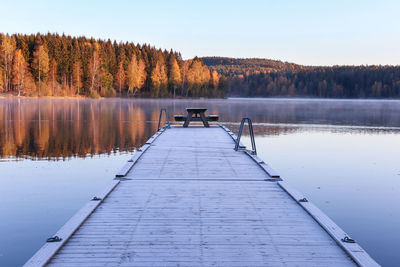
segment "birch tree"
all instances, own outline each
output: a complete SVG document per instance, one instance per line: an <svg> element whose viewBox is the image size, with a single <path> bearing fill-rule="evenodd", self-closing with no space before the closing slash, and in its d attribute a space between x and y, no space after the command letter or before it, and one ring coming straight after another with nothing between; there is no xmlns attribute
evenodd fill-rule
<svg viewBox="0 0 400 267"><path fill-rule="evenodd" d="M167 91L168 79L165 66L166 65L161 62L157 62L155 67L153 69L150 78L151 83L151 87L150 87L152 95L155 97L159 97L164 95Z"/></svg>
<svg viewBox="0 0 400 267"><path fill-rule="evenodd" d="M34 56L33 63L33 68L36 75L35 75L38 82L38 96L41 96L41 89L42 81L46 81L48 76L49 68L49 59L47 49L43 44L37 43L36 46L33 56Z"/></svg>
<svg viewBox="0 0 400 267"><path fill-rule="evenodd" d="M130 62L128 66L127 76L128 84L128 90L135 95L144 85L146 78L147 74L145 70L145 65L143 60L141 59L137 60L137 58L135 54L133 54Z"/></svg>
<svg viewBox="0 0 400 267"><path fill-rule="evenodd" d="M169 60L169 87L172 89L173 93L173 97L175 98L176 93L176 89L180 87L178 86L181 86L182 80L181 74L179 66L175 57L171 55L170 59Z"/></svg>
<svg viewBox="0 0 400 267"><path fill-rule="evenodd" d="M100 69L101 63L98 52L99 51L95 50L89 64L90 85L90 92L92 95L95 94L97 95L98 92L97 92L100 85Z"/></svg>

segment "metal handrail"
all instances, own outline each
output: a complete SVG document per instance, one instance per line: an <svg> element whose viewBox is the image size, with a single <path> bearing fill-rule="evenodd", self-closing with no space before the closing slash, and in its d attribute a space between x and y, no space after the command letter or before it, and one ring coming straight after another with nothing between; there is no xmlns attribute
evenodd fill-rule
<svg viewBox="0 0 400 267"><path fill-rule="evenodd" d="M161 108L160 111L159 119L158 124L158 130L160 130L161 121L162 117L162 114L165 113L166 120L165 121L167 124L168 125L167 128L170 128L170 121L169 121L167 109L163 108Z"/></svg>
<svg viewBox="0 0 400 267"><path fill-rule="evenodd" d="M250 136L251 140L252 150L252 154L257 155L256 146L255 144L254 133L251 119L249 118L243 118L241 122L237 138L235 147L235 151L237 151L239 147L241 137L245 121L247 120L248 122Z"/></svg>

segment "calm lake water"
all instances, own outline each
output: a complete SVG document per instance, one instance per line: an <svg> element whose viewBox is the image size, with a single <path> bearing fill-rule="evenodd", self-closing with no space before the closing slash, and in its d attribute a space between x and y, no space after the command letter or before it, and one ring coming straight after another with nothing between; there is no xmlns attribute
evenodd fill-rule
<svg viewBox="0 0 400 267"><path fill-rule="evenodd" d="M167 108L171 118L173 114L183 114L186 107L207 107L210 113L219 114L221 122L232 130L237 131L241 117L251 117L255 126L257 154L281 174L282 178L302 192L359 243L379 263L386 266L398 266L400 262L400 106L400 101L302 100L275 99L181 100L109 99L105 100L21 99L0 99L0 266L20 266L42 246L46 238L52 236L64 223L105 185L132 155L135 149L143 145L148 138L156 132L160 108ZM244 144L250 144L248 136L244 136Z"/></svg>

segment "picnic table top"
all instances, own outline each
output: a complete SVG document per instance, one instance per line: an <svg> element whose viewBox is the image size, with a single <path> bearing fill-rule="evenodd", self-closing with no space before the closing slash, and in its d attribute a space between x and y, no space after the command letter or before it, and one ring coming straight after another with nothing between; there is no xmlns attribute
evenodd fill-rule
<svg viewBox="0 0 400 267"><path fill-rule="evenodd" d="M208 109L206 108L186 108L187 112L200 113L204 112Z"/></svg>

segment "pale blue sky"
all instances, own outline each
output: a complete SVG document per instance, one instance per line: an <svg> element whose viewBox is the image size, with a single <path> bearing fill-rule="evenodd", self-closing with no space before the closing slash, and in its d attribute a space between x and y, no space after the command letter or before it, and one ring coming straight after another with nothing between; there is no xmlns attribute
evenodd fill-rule
<svg viewBox="0 0 400 267"><path fill-rule="evenodd" d="M138 43L149 43L157 47L180 51L184 58L200 56L256 57L276 59L310 65L324 65L345 64L349 65L370 64L400 64L400 1L346 0L327 1L323 0L267 0L263 1L249 0L245 1L211 0L117 1L86 0L76 1L16 0L12 1L1 1L0 32L19 33L53 32L64 33L75 36L83 35L98 38L107 38Z"/></svg>

